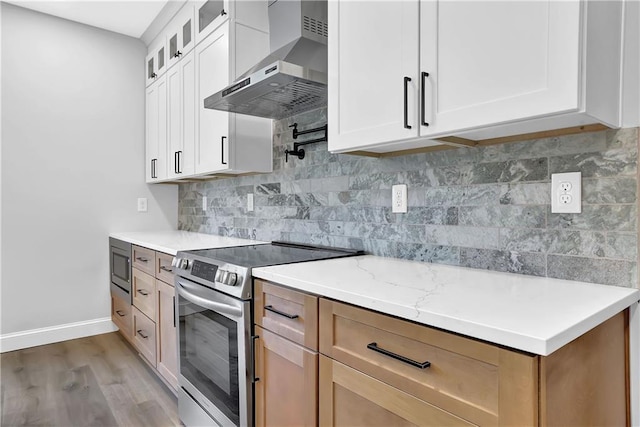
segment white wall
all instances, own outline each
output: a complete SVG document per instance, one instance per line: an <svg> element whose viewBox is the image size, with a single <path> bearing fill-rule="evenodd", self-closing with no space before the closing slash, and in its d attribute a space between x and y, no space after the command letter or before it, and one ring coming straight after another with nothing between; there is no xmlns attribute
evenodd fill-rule
<svg viewBox="0 0 640 427"><path fill-rule="evenodd" d="M110 314L108 259L108 232L175 228L177 224L177 186L165 185L148 186L144 182L144 59L147 49L139 40L2 3L1 81L2 85L1 226L1 333L4 342L22 332L35 329L108 318ZM137 197L148 197L148 213L137 213Z"/></svg>

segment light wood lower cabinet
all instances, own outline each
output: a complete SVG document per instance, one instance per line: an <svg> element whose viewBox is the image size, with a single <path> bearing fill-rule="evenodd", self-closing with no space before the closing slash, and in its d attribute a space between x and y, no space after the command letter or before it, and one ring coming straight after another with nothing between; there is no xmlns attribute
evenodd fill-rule
<svg viewBox="0 0 640 427"><path fill-rule="evenodd" d="M112 294L112 318L125 338L130 341L169 386L177 391L178 361L178 353L175 311L175 294L173 269L171 265L173 256L147 248L133 245L132 292L132 304Z"/></svg>
<svg viewBox="0 0 640 427"><path fill-rule="evenodd" d="M439 408L394 387L325 356L320 355L320 386L319 395L321 403L320 407L319 424L323 426L421 426L425 427L466 426L475 425Z"/></svg>
<svg viewBox="0 0 640 427"><path fill-rule="evenodd" d="M129 301L125 300L112 292L111 297L111 314L112 320L118 327L121 333L128 341L132 341L133 337L133 330L132 307Z"/></svg>
<svg viewBox="0 0 640 427"><path fill-rule="evenodd" d="M156 367L156 338L155 323L134 306L132 309L133 315L133 330L134 338L133 340L136 347L152 366Z"/></svg>
<svg viewBox="0 0 640 427"><path fill-rule="evenodd" d="M628 375L627 312L622 312L546 357L519 352L334 301L320 299L319 425L324 426L418 425L425 426L468 425L511 426L628 425Z"/></svg>
<svg viewBox="0 0 640 427"><path fill-rule="evenodd" d="M166 381L176 389L178 388L177 377L177 359L178 355L177 342L175 310L175 294L174 287L157 279L156 284L156 297L158 305L157 310L156 330L157 344L156 353L157 371L164 377Z"/></svg>
<svg viewBox="0 0 640 427"><path fill-rule="evenodd" d="M256 341L256 375L259 379L255 385L256 426L317 426L317 385L318 353L310 350L266 330L256 326L256 333L259 337Z"/></svg>

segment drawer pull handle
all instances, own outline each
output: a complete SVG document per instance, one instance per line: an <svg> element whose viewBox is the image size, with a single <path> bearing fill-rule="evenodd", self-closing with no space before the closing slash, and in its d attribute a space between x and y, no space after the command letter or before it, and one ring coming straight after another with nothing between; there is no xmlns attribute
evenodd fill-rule
<svg viewBox="0 0 640 427"><path fill-rule="evenodd" d="M138 289L137 292L144 296L148 296L150 294L146 291L141 289Z"/></svg>
<svg viewBox="0 0 640 427"><path fill-rule="evenodd" d="M288 314L273 308L271 305L269 305L264 307L265 310L272 312L281 316L286 317L290 319L295 319L299 317L296 313L295 315Z"/></svg>
<svg viewBox="0 0 640 427"><path fill-rule="evenodd" d="M143 330L137 330L137 334L140 335L143 339L147 339L148 337L148 335L145 335L143 332Z"/></svg>
<svg viewBox="0 0 640 427"><path fill-rule="evenodd" d="M421 363L408 358L389 351L379 347L376 342L374 342L367 345L368 350L369 349L390 357L408 364L421 369L425 369L431 366L431 362L427 361Z"/></svg>
<svg viewBox="0 0 640 427"><path fill-rule="evenodd" d="M116 310L116 313L121 317L125 317L125 313L124 312L120 310Z"/></svg>
<svg viewBox="0 0 640 427"><path fill-rule="evenodd" d="M143 257L136 257L136 261L137 260L141 262L147 263L148 261L148 259Z"/></svg>
<svg viewBox="0 0 640 427"><path fill-rule="evenodd" d="M172 271L174 270L165 266L160 266L160 270L170 273L174 272Z"/></svg>

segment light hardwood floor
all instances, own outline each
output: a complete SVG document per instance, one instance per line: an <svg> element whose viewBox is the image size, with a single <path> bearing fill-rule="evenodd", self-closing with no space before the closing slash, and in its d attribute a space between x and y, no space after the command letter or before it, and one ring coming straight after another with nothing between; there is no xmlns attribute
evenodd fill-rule
<svg viewBox="0 0 640 427"><path fill-rule="evenodd" d="M136 351L116 332L5 353L0 357L2 417L0 423L3 427L28 425L69 427L102 426L181 426L177 414L177 399L144 363Z"/></svg>

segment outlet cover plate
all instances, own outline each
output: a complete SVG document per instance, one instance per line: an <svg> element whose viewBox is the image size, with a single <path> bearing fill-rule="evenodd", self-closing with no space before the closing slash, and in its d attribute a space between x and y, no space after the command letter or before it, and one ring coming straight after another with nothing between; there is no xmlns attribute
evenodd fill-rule
<svg viewBox="0 0 640 427"><path fill-rule="evenodd" d="M405 184L392 185L392 213L407 213L407 185Z"/></svg>
<svg viewBox="0 0 640 427"><path fill-rule="evenodd" d="M147 198L138 198L137 201L137 208L138 212L147 212L148 205L147 200Z"/></svg>
<svg viewBox="0 0 640 427"><path fill-rule="evenodd" d="M581 172L570 172L568 173L559 173L551 175L551 213L581 213Z"/></svg>

